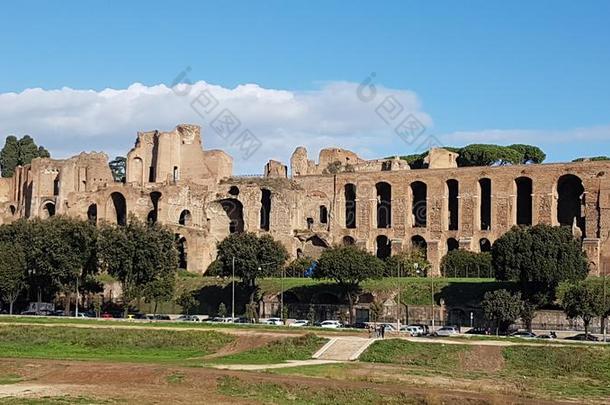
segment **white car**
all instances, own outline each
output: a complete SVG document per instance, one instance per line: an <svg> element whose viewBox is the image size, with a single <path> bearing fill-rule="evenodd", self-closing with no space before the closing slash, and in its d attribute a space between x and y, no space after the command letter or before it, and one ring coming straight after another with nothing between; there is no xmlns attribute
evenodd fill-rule
<svg viewBox="0 0 610 405"><path fill-rule="evenodd" d="M437 336L452 336L458 334L457 328L449 326L444 326L446 327L442 327L435 332L436 337Z"/></svg>
<svg viewBox="0 0 610 405"><path fill-rule="evenodd" d="M284 322L279 318L268 318L265 323L265 324L270 325L274 325L279 326L284 325Z"/></svg>
<svg viewBox="0 0 610 405"><path fill-rule="evenodd" d="M423 330L424 329L419 326L412 326L408 325L410 326L405 326L401 327L401 332L405 332L414 337L419 336L423 336L424 332Z"/></svg>
<svg viewBox="0 0 610 405"><path fill-rule="evenodd" d="M291 327L304 327L309 325L309 321L307 320L296 320L290 324L288 325Z"/></svg>
<svg viewBox="0 0 610 405"><path fill-rule="evenodd" d="M342 326L340 321L334 320L328 320L321 322L320 327L325 328L339 328Z"/></svg>

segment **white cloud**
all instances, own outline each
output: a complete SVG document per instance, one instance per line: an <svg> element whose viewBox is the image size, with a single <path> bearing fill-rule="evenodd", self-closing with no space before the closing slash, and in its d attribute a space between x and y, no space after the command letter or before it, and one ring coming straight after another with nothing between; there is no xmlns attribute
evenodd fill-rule
<svg viewBox="0 0 610 405"><path fill-rule="evenodd" d="M231 89L198 81L190 86L180 85L174 89L164 85L148 86L136 83L125 89L107 89L99 91L65 88L54 90L35 88L18 93L0 93L0 132L1 136L30 134L40 143L49 149L54 157L62 158L76 154L83 150L103 150L112 156L126 153L133 144L137 131L154 129L169 130L179 123L194 123L202 126L205 149L220 148L234 156L236 173L260 173L266 160L273 158L288 162L290 155L296 146L303 145L308 148L311 158L316 158L321 147L338 146L353 150L367 157L377 157L374 151L399 141L392 128L376 115L375 108L387 95L393 95L404 108L400 117L413 113L426 127L432 127L432 120L422 109L417 95L413 91L389 89L378 86L376 98L368 104L357 97L358 83L332 82L312 91L295 91L266 89L254 84L241 85ZM228 108L241 122L241 129L249 129L262 143L261 148L246 161L241 157L239 149L216 134L208 125L222 108ZM200 116L190 104L206 89L218 100L219 105L211 114Z"/></svg>

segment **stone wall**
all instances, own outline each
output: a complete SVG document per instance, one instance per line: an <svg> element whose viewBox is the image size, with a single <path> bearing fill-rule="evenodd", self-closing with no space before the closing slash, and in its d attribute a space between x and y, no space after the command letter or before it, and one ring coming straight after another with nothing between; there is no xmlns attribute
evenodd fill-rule
<svg viewBox="0 0 610 405"><path fill-rule="evenodd" d="M573 232L581 239L590 261L591 275L610 270L610 161L576 163L456 168L454 152L433 150L429 169L410 170L406 162L396 159L364 160L352 152L337 148L322 149L318 164L309 159L305 148L296 148L290 163L292 177L286 178L286 166L276 161L269 162L262 177L232 177L232 158L223 151L203 151L200 128L192 125L180 125L170 132L139 132L134 148L127 155L126 184L114 182L107 164L107 155L100 153L83 153L67 160L35 159L31 164L16 169L13 178L0 180L0 224L20 218L66 214L98 221L123 222L131 212L143 220L157 221L172 228L181 242L181 256L189 271L203 273L214 259L216 243L232 232L269 233L284 244L292 256L317 256L325 248L334 244L353 243L383 257L417 246L424 247L432 266L431 275L439 275L441 258L451 249L460 248L476 251L488 249L494 241L516 224L546 224L572 226Z"/></svg>

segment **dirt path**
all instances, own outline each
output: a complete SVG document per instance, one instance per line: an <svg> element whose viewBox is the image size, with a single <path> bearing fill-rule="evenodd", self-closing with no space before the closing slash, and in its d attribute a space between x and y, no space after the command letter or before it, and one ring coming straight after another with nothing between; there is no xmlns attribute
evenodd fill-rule
<svg viewBox="0 0 610 405"><path fill-rule="evenodd" d="M13 396L39 397L46 395L64 395L111 399L124 403L148 404L165 402L174 404L215 403L219 404L254 403L259 402L219 394L216 389L218 378L226 376L236 377L245 382L258 384L267 383L298 386L313 390L337 389L348 390L370 389L388 395L403 393L421 396L432 403L452 403L459 401L466 404L469 400L494 404L538 404L543 405L562 404L556 401L534 400L507 395L449 390L445 387L407 385L403 382L378 383L367 381L339 380L291 375L278 375L270 373L177 367L166 365L70 361L11 359L0 359L0 368L20 373L25 380L20 383L0 386L0 397ZM48 387L52 387L52 391L44 391Z"/></svg>

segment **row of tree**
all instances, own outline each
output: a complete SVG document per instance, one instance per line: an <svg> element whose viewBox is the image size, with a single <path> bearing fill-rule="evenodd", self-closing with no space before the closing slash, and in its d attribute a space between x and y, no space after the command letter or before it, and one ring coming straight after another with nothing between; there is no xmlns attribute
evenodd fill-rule
<svg viewBox="0 0 610 405"><path fill-rule="evenodd" d="M55 216L48 219L20 220L0 226L0 290L12 313L14 303L22 293L27 292L30 298L35 296L37 300L51 299L61 292L66 298L66 311L70 310L70 299L78 287L79 293L99 292L103 287L96 277L100 272L105 272L120 282L123 292L124 307L126 312L133 300L144 298L154 303L170 299L173 295L177 265L177 254L174 235L163 226L146 224L131 216L127 225L120 227L108 224L95 225L90 222L62 216Z"/></svg>
<svg viewBox="0 0 610 405"><path fill-rule="evenodd" d="M518 164L541 163L545 160L546 154L538 147L530 145L520 144L516 144L505 146L490 144L471 144L463 147L445 147L443 148L459 154L457 162L459 167L476 166L487 166L511 164ZM425 168L424 160L428 153L427 151L423 153L403 156L400 158L406 160L413 169Z"/></svg>

